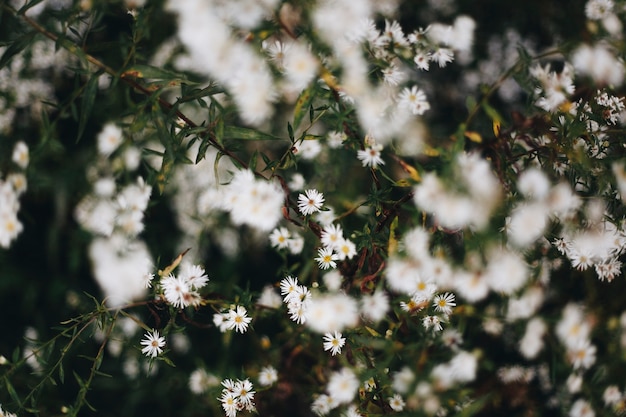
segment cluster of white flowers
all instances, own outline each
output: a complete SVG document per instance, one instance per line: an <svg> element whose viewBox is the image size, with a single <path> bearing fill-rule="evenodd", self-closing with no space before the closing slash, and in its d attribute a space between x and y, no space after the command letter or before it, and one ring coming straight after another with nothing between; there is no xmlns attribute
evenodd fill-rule
<svg viewBox="0 0 626 417"><path fill-rule="evenodd" d="M600 280L612 281L617 276L621 274L622 263L618 258L626 249L626 233L612 222L602 218L594 225L586 229L566 231L563 237L555 239L553 243L559 252L567 257L573 267L581 271L594 267L596 274Z"/></svg>
<svg viewBox="0 0 626 417"><path fill-rule="evenodd" d="M598 44L591 46L583 44L574 51L571 60L573 66L576 71L583 76L587 76L592 78L594 82L600 85L606 84L617 87L622 85L626 70L623 62L616 57L614 52L606 45L602 44Z"/></svg>
<svg viewBox="0 0 626 417"><path fill-rule="evenodd" d="M354 243L348 239L344 238L342 229L340 225L329 224L323 228L321 235L321 242L323 246L318 252L318 258L316 258L321 269L336 268L335 260L343 261L347 259L352 259L356 254L356 247Z"/></svg>
<svg viewBox="0 0 626 417"><path fill-rule="evenodd" d="M506 229L509 241L518 247L524 248L536 243L543 235L549 223L550 217L565 221L571 218L576 212L580 205L580 200L572 191L570 186L562 182L553 187L544 172L538 168L529 168L520 174L517 184L519 192L525 197L525 201L516 205L511 212L511 216L506 219Z"/></svg>
<svg viewBox="0 0 626 417"><path fill-rule="evenodd" d="M307 287L298 283L298 278L294 277L288 276L280 281L280 288L284 303L287 304L289 314L291 319L297 323L302 324L306 322L306 313L311 297L311 293Z"/></svg>
<svg viewBox="0 0 626 417"><path fill-rule="evenodd" d="M359 389L359 380L354 372L349 368L345 367L340 370L332 373L329 377L328 383L326 387L327 394L322 394L317 397L310 408L317 414L321 416L325 415L335 408L342 404L348 404L353 400Z"/></svg>
<svg viewBox="0 0 626 417"><path fill-rule="evenodd" d="M617 97L613 95L609 95L606 91L597 91L595 101L596 99L596 103L604 108L602 114L607 123L613 125L617 124L621 117L621 114L626 108L623 97Z"/></svg>
<svg viewBox="0 0 626 417"><path fill-rule="evenodd" d="M596 347L591 343L590 338L592 327L591 321L580 305L569 303L563 310L562 318L557 324L555 330L559 340L564 345L567 350L567 357L574 370L579 370L583 371L590 368L596 362Z"/></svg>
<svg viewBox="0 0 626 417"><path fill-rule="evenodd" d="M255 178L255 174L249 170L237 171L232 180L227 186L223 187L222 208L230 213L231 220L237 225L247 225L265 232L268 232L274 228L282 216L281 209L285 202L285 194L278 184L274 182Z"/></svg>
<svg viewBox="0 0 626 417"><path fill-rule="evenodd" d="M437 222L447 228L454 229L468 227L479 229L485 228L491 218L491 214L500 202L501 192L501 187L499 182L492 172L489 163L476 154L460 153L455 162L455 184L462 189L454 190L434 173L430 172L425 174L420 184L415 187L414 201L417 206L434 216Z"/></svg>
<svg viewBox="0 0 626 417"><path fill-rule="evenodd" d="M14 172L8 174L4 180L0 179L0 247L5 248L9 248L11 244L23 230L23 226L17 215L20 208L19 197L27 190L27 183L26 176L21 172ZM27 145L22 141L18 141L15 145L13 150L12 157L13 162L22 170L26 169L29 163L29 151Z"/></svg>
<svg viewBox="0 0 626 417"><path fill-rule="evenodd" d="M213 316L213 321L215 325L221 332L225 332L228 330L235 330L236 332L245 333L247 330L252 318L247 315L247 309L241 305L237 305L224 312L218 313Z"/></svg>
<svg viewBox="0 0 626 417"><path fill-rule="evenodd" d="M574 68L569 64L565 64L563 70L559 73L552 71L549 64L545 66L537 65L530 69L530 74L539 82L539 86L535 90L535 95L538 97L534 104L546 111L553 113L557 111L561 105L567 102L568 97L572 95L575 90L575 86L573 82Z"/></svg>
<svg viewBox="0 0 626 417"><path fill-rule="evenodd" d="M230 2L194 0L187 2L168 1L166 6L178 16L178 37L189 53L189 66L199 73L210 76L226 86L232 95L242 117L249 124L260 124L265 121L272 115L274 107L272 103L276 90L269 66L255 50L242 39L238 39L229 26L231 22L240 27L252 28L271 15L278 1L269 0L259 3L251 1ZM210 43L211 48L205 48Z"/></svg>
<svg viewBox="0 0 626 417"><path fill-rule="evenodd" d="M171 273L160 280L160 286L166 301L176 308L181 309L190 306L198 306L202 299L198 291L208 283L209 279L205 272L204 268L198 265L184 264L181 271L177 276Z"/></svg>
<svg viewBox="0 0 626 417"><path fill-rule="evenodd" d="M284 227L280 227L275 229L271 232L269 236L270 244L274 247L278 249L287 249L292 255L296 255L301 253L304 245L304 239L299 234L292 232L288 229Z"/></svg>
<svg viewBox="0 0 626 417"><path fill-rule="evenodd" d="M253 392L253 384L247 379L234 381L230 379L226 379L221 382L224 387L221 397L218 398L221 402L223 408L227 417L235 417L239 411L245 411L252 412L256 411L254 401L255 390Z"/></svg>

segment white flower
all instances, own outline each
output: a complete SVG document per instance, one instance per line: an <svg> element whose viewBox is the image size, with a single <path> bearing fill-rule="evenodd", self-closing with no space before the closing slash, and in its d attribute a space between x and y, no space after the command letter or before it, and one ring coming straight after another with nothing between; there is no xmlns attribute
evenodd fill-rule
<svg viewBox="0 0 626 417"><path fill-rule="evenodd" d="M309 328L317 333L324 334L330 332L339 332L346 328L355 327L358 322L358 303L351 297L342 293L331 293L322 295L317 294L311 298L306 307L306 323Z"/></svg>
<svg viewBox="0 0 626 417"><path fill-rule="evenodd" d="M323 346L325 351L330 351L333 357L337 354L341 354L341 349L345 344L346 339L342 337L342 333L335 331L334 334L330 333L326 333L323 338L324 342Z"/></svg>
<svg viewBox="0 0 626 417"><path fill-rule="evenodd" d="M569 412L569 417L595 417L595 412L587 400L579 399L572 405L572 407Z"/></svg>
<svg viewBox="0 0 626 417"><path fill-rule="evenodd" d="M330 376L327 388L328 394L340 404L346 404L352 401L359 388L359 380L351 369L344 367L339 371L334 373Z"/></svg>
<svg viewBox="0 0 626 417"><path fill-rule="evenodd" d="M383 148L381 144L376 144L370 147L367 147L363 150L357 150L357 157L361 162L364 167L368 166L375 169L379 165L384 165L385 163L381 156L381 152Z"/></svg>
<svg viewBox="0 0 626 417"><path fill-rule="evenodd" d="M153 330L144 335L144 339L140 342L144 347L142 349L142 353L153 358L162 353L163 349L162 349L165 345L165 341L164 337L160 336L158 330Z"/></svg>
<svg viewBox="0 0 626 417"><path fill-rule="evenodd" d="M107 123L102 130L98 135L97 140L97 145L99 153L104 156L109 156L119 147L123 140L122 132L121 128L120 128L113 123Z"/></svg>
<svg viewBox="0 0 626 417"><path fill-rule="evenodd" d="M415 86L410 89L406 87L400 94L398 100L400 106L410 111L415 115L422 115L426 111L430 109L430 105L424 92Z"/></svg>
<svg viewBox="0 0 626 417"><path fill-rule="evenodd" d="M325 270L331 268L336 268L336 263L335 261L339 259L339 256L333 252L330 248L325 247L318 249L318 257L314 259L319 263L319 268Z"/></svg>
<svg viewBox="0 0 626 417"><path fill-rule="evenodd" d="M388 398L389 404L390 407L395 411L401 411L404 409L405 403L400 394L394 394L393 396Z"/></svg>
<svg viewBox="0 0 626 417"><path fill-rule="evenodd" d="M523 356L528 359L534 359L542 349L544 344L542 339L547 329L546 325L541 318L535 317L528 322L525 333L519 344L519 349Z"/></svg>
<svg viewBox="0 0 626 417"><path fill-rule="evenodd" d="M239 380L235 383L234 388L234 395L238 396L239 400L243 405L247 407L253 405L252 401L254 397L255 391L252 390L253 386L251 382L247 379L241 381Z"/></svg>
<svg viewBox="0 0 626 417"><path fill-rule="evenodd" d="M456 306L455 299L455 295L451 293L446 293L442 295L441 294L436 296L433 305L436 311L440 312L446 315L450 315L452 312L452 308Z"/></svg>
<svg viewBox="0 0 626 417"><path fill-rule="evenodd" d="M574 369L581 369L579 368L588 369L595 363L596 359L596 347L587 340L580 340L577 344L573 346L568 350L567 354Z"/></svg>
<svg viewBox="0 0 626 417"><path fill-rule="evenodd" d="M244 333L246 332L249 324L252 320L252 318L247 316L247 311L244 307L239 305L234 309L229 310L228 314L228 318L226 321L226 325L229 330L236 330L237 332Z"/></svg>
<svg viewBox="0 0 626 417"><path fill-rule="evenodd" d="M271 245L279 249L283 249L289 246L290 233L288 229L284 227L274 229L270 234L269 237Z"/></svg>
<svg viewBox="0 0 626 417"><path fill-rule="evenodd" d="M29 151L28 147L24 141L18 141L15 145L13 150L12 159L18 166L24 169L28 166L29 162Z"/></svg>
<svg viewBox="0 0 626 417"><path fill-rule="evenodd" d="M288 303L296 297L296 293L299 286L297 277L288 276L280 281L280 289L281 293L284 297L284 303Z"/></svg>
<svg viewBox="0 0 626 417"><path fill-rule="evenodd" d="M195 291L192 291L187 281L181 276L178 277L170 275L161 280L161 285L163 289L165 298L167 302L177 308L184 308L192 304L192 301L199 301L197 297L199 297Z"/></svg>
<svg viewBox="0 0 626 417"><path fill-rule="evenodd" d="M274 367L270 366L266 366L261 369L258 376L259 384L263 386L270 386L275 383L278 379L277 371Z"/></svg>
<svg viewBox="0 0 626 417"><path fill-rule="evenodd" d="M208 283L209 279L205 272L204 268L198 265L186 264L182 266L179 276L187 282L191 288L198 289L203 287Z"/></svg>
<svg viewBox="0 0 626 417"><path fill-rule="evenodd" d="M188 384L191 391L195 394L201 394L205 392L208 388L218 386L220 382L217 377L213 375L208 373L203 368L198 368L191 373Z"/></svg>
<svg viewBox="0 0 626 417"><path fill-rule="evenodd" d="M269 231L274 228L282 216L282 209L284 202L284 194L279 185L274 182L261 179L257 180L254 175L250 170L243 170L236 173L231 182L225 189L223 204L223 208L230 213L231 218L234 224L238 225L245 224L263 231Z"/></svg>
<svg viewBox="0 0 626 417"><path fill-rule="evenodd" d="M300 211L303 215L310 215L314 213L319 212L324 202L324 198L323 194L318 191L314 189L307 189L304 194L299 194L298 199L298 207Z"/></svg>
<svg viewBox="0 0 626 417"><path fill-rule="evenodd" d="M257 305L268 308L273 308L275 309L281 307L282 300L280 296L276 292L273 286L267 284L263 289L257 301Z"/></svg>
<svg viewBox="0 0 626 417"><path fill-rule="evenodd" d="M370 295L364 295L361 299L361 314L367 319L375 323L376 323L383 319L389 310L389 300L387 296L384 292L379 290Z"/></svg>
<svg viewBox="0 0 626 417"><path fill-rule="evenodd" d="M343 232L341 226L333 224L325 225L321 235L321 243L326 247L332 249L337 249L340 242L343 238Z"/></svg>

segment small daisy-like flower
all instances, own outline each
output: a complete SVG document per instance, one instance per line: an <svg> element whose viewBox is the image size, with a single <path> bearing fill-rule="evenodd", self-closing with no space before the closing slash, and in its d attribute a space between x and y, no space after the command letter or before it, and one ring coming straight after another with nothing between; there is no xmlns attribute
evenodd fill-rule
<svg viewBox="0 0 626 417"><path fill-rule="evenodd" d="M324 342L323 346L325 351L330 351L333 357L337 354L341 354L341 349L345 344L346 339L342 337L342 333L335 331L334 334L330 333L326 333L323 338Z"/></svg>
<svg viewBox="0 0 626 417"><path fill-rule="evenodd" d="M237 397L233 393L229 391L225 391L219 399L221 403L227 417L235 417L240 407L240 403Z"/></svg>
<svg viewBox="0 0 626 417"><path fill-rule="evenodd" d="M430 105L424 92L415 86L410 89L407 87L400 93L399 98L399 105L411 111L415 115L422 115L426 111L430 109Z"/></svg>
<svg viewBox="0 0 626 417"><path fill-rule="evenodd" d="M149 332L144 335L144 339L140 343L144 346L142 349L142 353L153 358L162 353L163 349L162 349L165 345L165 341L164 337L160 336L158 330L152 330L152 332Z"/></svg>
<svg viewBox="0 0 626 417"><path fill-rule="evenodd" d="M346 258L351 259L357 254L356 248L355 244L351 241L347 239L342 239L337 246L337 250L338 256L341 261L345 260Z"/></svg>
<svg viewBox="0 0 626 417"><path fill-rule="evenodd" d="M259 384L263 386L270 386L275 383L278 379L277 371L273 366L268 366L261 369L259 373L258 380L259 378Z"/></svg>
<svg viewBox="0 0 626 417"><path fill-rule="evenodd" d="M400 305L403 310L413 314L418 312L428 305L428 299L423 297L418 294L414 294L408 302L400 302Z"/></svg>
<svg viewBox="0 0 626 417"><path fill-rule="evenodd" d="M384 165L385 163L381 156L381 152L383 148L381 144L376 144L370 147L367 147L363 150L357 150L357 157L361 162L364 167L368 166L375 169L379 165Z"/></svg>
<svg viewBox="0 0 626 417"><path fill-rule="evenodd" d="M452 308L456 306L455 299L455 295L451 293L446 293L444 294L436 295L433 305L436 311L440 312L446 315L450 315L452 312Z"/></svg>
<svg viewBox="0 0 626 417"><path fill-rule="evenodd" d="M440 48L431 54L430 58L431 60L437 62L440 68L444 67L450 62L454 61L454 53L450 49L446 48Z"/></svg>
<svg viewBox="0 0 626 417"><path fill-rule="evenodd" d="M209 280L208 276L206 274L205 269L198 265L185 265L182 269L180 276L193 288L197 289L201 288L207 284Z"/></svg>
<svg viewBox="0 0 626 417"><path fill-rule="evenodd" d="M152 280L154 279L155 275L152 273L147 273L143 275L142 279L143 285L144 283L144 288L152 288Z"/></svg>
<svg viewBox="0 0 626 417"><path fill-rule="evenodd" d="M280 281L280 289L281 293L284 297L284 302L289 303L293 298L296 294L299 285L297 277L288 276Z"/></svg>
<svg viewBox="0 0 626 417"><path fill-rule="evenodd" d="M389 398L388 397L389 405L394 411L401 411L404 409L405 403L400 394L394 394L394 396Z"/></svg>
<svg viewBox="0 0 626 417"><path fill-rule="evenodd" d="M12 160L18 165L24 169L28 166L29 160L29 151L28 147L25 142L20 141L15 144L13 151Z"/></svg>
<svg viewBox="0 0 626 417"><path fill-rule="evenodd" d="M219 332L225 333L228 329L228 323L227 321L229 316L228 313L215 313L213 317L213 322L216 327L221 331Z"/></svg>
<svg viewBox="0 0 626 417"><path fill-rule="evenodd" d="M429 67L430 55L426 53L417 53L414 58L414 61L416 65L420 70L427 71L429 70Z"/></svg>
<svg viewBox="0 0 626 417"><path fill-rule="evenodd" d="M584 271L588 269L593 264L593 260L590 251L584 251L580 252L576 251L571 251L569 255L571 263L573 267L580 271Z"/></svg>
<svg viewBox="0 0 626 417"><path fill-rule="evenodd" d="M330 225L325 226L321 234L321 243L326 247L333 248L337 248L338 243L343 239L343 233L342 229L340 225L328 224Z"/></svg>
<svg viewBox="0 0 626 417"><path fill-rule="evenodd" d="M178 277L171 275L161 280L161 283L166 301L177 308L182 308L186 307L190 304L188 298L191 291L187 282L183 277Z"/></svg>
<svg viewBox="0 0 626 417"><path fill-rule="evenodd" d="M314 259L319 263L319 268L325 270L331 268L336 268L336 262L339 258L337 254L333 253L332 249L324 247L318 250L318 257Z"/></svg>
<svg viewBox="0 0 626 417"><path fill-rule="evenodd" d="M319 212L324 202L324 195L315 189L310 189L306 190L304 194L299 194L298 201L298 207L300 211L303 215L310 215L316 212Z"/></svg>
<svg viewBox="0 0 626 417"><path fill-rule="evenodd" d="M441 323L441 319L437 316L426 316L422 319L422 323L425 329L427 329L427 330L431 328L435 331L442 331L443 327Z"/></svg>
<svg viewBox="0 0 626 417"><path fill-rule="evenodd" d="M286 227L281 227L273 230L269 236L270 242L272 246L281 249L287 248L289 245L289 241L291 236L289 231Z"/></svg>
<svg viewBox="0 0 626 417"><path fill-rule="evenodd" d="M235 395L239 397L240 402L245 406L253 405L252 399L253 400L255 392L253 390L253 386L251 382L247 379L235 382L234 391Z"/></svg>
<svg viewBox="0 0 626 417"><path fill-rule="evenodd" d="M252 318L247 316L247 310L242 306L237 306L236 309L231 309L228 313L228 318L226 321L226 325L228 329L233 330L233 329L241 333L245 333L247 330L249 324L252 320Z"/></svg>

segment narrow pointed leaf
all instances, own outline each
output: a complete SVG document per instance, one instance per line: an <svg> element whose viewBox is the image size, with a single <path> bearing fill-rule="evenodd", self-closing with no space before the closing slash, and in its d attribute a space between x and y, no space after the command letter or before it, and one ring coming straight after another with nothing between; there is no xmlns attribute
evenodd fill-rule
<svg viewBox="0 0 626 417"><path fill-rule="evenodd" d="M0 58L0 69L7 65L11 61L12 57L16 55L24 49L31 44L36 32L32 31L34 32L29 32L15 39L6 49Z"/></svg>
<svg viewBox="0 0 626 417"><path fill-rule="evenodd" d="M84 91L81 103L81 109L79 121L78 131L76 141L77 143L81 138L84 132L87 122L92 110L98 90L98 82L99 74L94 74L88 81Z"/></svg>
<svg viewBox="0 0 626 417"><path fill-rule="evenodd" d="M301 122L304 117L308 112L314 97L315 85L313 85L302 92L299 97L295 105L294 112L294 120L293 127L297 130Z"/></svg>
<svg viewBox="0 0 626 417"><path fill-rule="evenodd" d="M225 126L223 132L223 136L227 138L243 140L285 140L281 138L267 133L258 131L253 129L233 126Z"/></svg>

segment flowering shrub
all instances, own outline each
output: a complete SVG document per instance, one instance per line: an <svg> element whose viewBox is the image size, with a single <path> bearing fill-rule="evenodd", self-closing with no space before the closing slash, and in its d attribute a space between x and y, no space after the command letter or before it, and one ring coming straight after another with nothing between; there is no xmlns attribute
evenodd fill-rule
<svg viewBox="0 0 626 417"><path fill-rule="evenodd" d="M167 1L11 0L0 5L0 293L5 334L0 342L0 416L19 415L275 415L329 416L426 415L565 415L575 417L625 413L626 315L622 302L626 188L623 24L626 19L626 1L587 0L555 13L550 1L507 5L519 15L488 1L359 1L203 0ZM494 14L508 19L501 27Z"/></svg>

